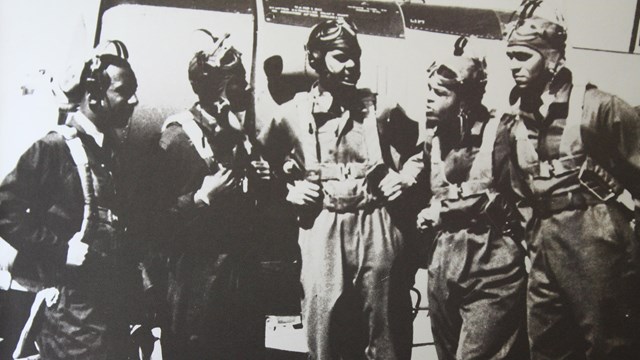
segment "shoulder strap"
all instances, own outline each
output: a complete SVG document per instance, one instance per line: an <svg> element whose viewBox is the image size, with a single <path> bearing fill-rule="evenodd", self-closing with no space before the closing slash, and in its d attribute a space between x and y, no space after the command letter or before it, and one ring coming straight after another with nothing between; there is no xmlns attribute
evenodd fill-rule
<svg viewBox="0 0 640 360"><path fill-rule="evenodd" d="M491 117L485 124L482 133L482 142L480 148L480 152L492 152L493 150L497 134L498 127L500 122L500 117Z"/></svg>
<svg viewBox="0 0 640 360"><path fill-rule="evenodd" d="M500 119L494 116L482 125L481 142L478 152L469 171L469 181L480 181L493 182L493 163L492 158Z"/></svg>
<svg viewBox="0 0 640 360"><path fill-rule="evenodd" d="M87 154L75 128L65 125L61 125L52 130L63 136L69 150L73 161L77 169L83 194L84 202L84 207L83 218L80 232L83 233L87 231L94 195L93 178L91 170L89 166Z"/></svg>
<svg viewBox="0 0 640 360"><path fill-rule="evenodd" d="M70 151L72 157L75 164L78 168L86 166L88 163L88 159L82 143L79 137L76 129L65 125L59 125L54 131L61 135L64 139Z"/></svg>
<svg viewBox="0 0 640 360"><path fill-rule="evenodd" d="M586 85L582 84L574 84L572 90L569 102L569 116L573 116L571 114L572 112L577 115L581 118L583 105L586 91Z"/></svg>
<svg viewBox="0 0 640 360"><path fill-rule="evenodd" d="M364 138L367 152L368 162L373 165L380 163L383 163L383 156L381 140L381 132L385 132L384 127L387 121L381 121L378 115L374 104L369 104L366 110L366 115L363 122ZM393 161L389 161L388 165L394 168ZM386 143L385 145L385 150L391 150L386 148Z"/></svg>
<svg viewBox="0 0 640 360"><path fill-rule="evenodd" d="M177 124L181 126L196 151L206 164L207 168L211 171L213 171L214 165L214 156L213 151L208 141L204 137L202 130L193 117L193 115L189 110L169 117L162 126L163 131L173 124Z"/></svg>
<svg viewBox="0 0 640 360"><path fill-rule="evenodd" d="M580 134L583 116L583 106L586 89L585 84L574 84L571 90L568 107L568 116L566 122L565 129L562 135L560 145L560 153L570 155L574 153L574 147L582 147L581 142L581 134Z"/></svg>
<svg viewBox="0 0 640 360"><path fill-rule="evenodd" d="M320 152L317 135L317 127L312 113L313 109L313 96L308 92L303 92L295 95L292 101L295 107L295 123L291 125L296 127L303 159L305 168L310 169L316 168L320 161Z"/></svg>

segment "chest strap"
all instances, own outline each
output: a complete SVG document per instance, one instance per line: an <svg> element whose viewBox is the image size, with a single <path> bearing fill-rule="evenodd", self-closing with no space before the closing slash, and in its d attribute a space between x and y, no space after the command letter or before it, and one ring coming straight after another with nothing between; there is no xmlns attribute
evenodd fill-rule
<svg viewBox="0 0 640 360"><path fill-rule="evenodd" d="M319 163L320 176L322 181L331 180L363 179L367 175L369 167L367 164L361 163L349 163L345 164L339 163Z"/></svg>
<svg viewBox="0 0 640 360"><path fill-rule="evenodd" d="M449 184L449 186L437 188L433 190L435 200L440 201L446 200L451 201L466 199L484 194L491 189L491 184L486 181L469 181L458 184Z"/></svg>
<svg viewBox="0 0 640 360"><path fill-rule="evenodd" d="M350 196L334 196L325 192L323 198L323 208L331 212L342 213L353 212L357 212L358 210L375 208L383 203L378 198L370 194L363 192Z"/></svg>
<svg viewBox="0 0 640 360"><path fill-rule="evenodd" d="M553 214L565 211L579 209L584 209L590 206L602 203L602 200L590 193L579 190L575 190L554 194L537 199L533 203L533 211L536 216L544 218L551 216Z"/></svg>
<svg viewBox="0 0 640 360"><path fill-rule="evenodd" d="M555 177L559 177L571 172L577 172L585 161L585 156L581 154L579 155L568 156L560 158L544 161L540 161L524 169L527 173L536 175L532 175L534 179L550 179Z"/></svg>

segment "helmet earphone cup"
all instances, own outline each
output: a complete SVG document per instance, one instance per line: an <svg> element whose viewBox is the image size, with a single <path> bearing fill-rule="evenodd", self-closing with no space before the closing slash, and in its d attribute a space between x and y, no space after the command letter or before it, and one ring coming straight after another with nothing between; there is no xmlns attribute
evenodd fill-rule
<svg viewBox="0 0 640 360"><path fill-rule="evenodd" d="M98 55L88 62L87 61L86 69L88 73L85 79L85 89L89 96L89 101L90 105L98 105L99 101L104 95L104 89L102 81L102 73L104 69L102 65L101 57Z"/></svg>
<svg viewBox="0 0 640 360"><path fill-rule="evenodd" d="M313 51L309 50L305 45L305 49L307 57L310 67L316 71L320 71L322 68L322 64L321 53L318 51Z"/></svg>
<svg viewBox="0 0 640 360"><path fill-rule="evenodd" d="M89 104L93 106L100 106L100 102L104 97L106 89L103 79L106 68L111 64L117 63L119 61L128 61L128 50L124 43L119 40L109 40L102 49L93 56L90 60L86 62L83 71L82 79L84 79L84 86L86 91L89 96ZM115 54L108 51L111 44L116 50Z"/></svg>

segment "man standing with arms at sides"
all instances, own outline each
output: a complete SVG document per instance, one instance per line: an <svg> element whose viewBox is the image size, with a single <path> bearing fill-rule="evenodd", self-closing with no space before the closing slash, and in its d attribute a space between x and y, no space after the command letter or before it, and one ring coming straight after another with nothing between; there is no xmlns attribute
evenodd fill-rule
<svg viewBox="0 0 640 360"><path fill-rule="evenodd" d="M79 111L69 114L66 124L33 144L20 158L16 167L5 179L0 187L0 235L18 250L18 260L21 256L31 266L36 267L44 286L54 288L47 300L42 319L42 329L36 340L42 359L127 359L129 324L126 314L131 300L128 284L135 280L136 267L124 235L125 225L118 190L118 161L114 156L115 130L126 126L137 103L136 93L137 85L136 78L127 59L127 48L119 41L109 41L85 64L81 73L68 89L68 96L79 99Z"/></svg>
<svg viewBox="0 0 640 360"><path fill-rule="evenodd" d="M400 153L390 145L390 128L403 120L416 125L406 118L400 120L398 110L377 112L375 94L355 87L360 77L360 49L355 26L348 19L324 20L312 29L306 47L309 62L320 78L309 92L301 93L281 107L281 111L263 132L265 148L273 157L272 167L282 170L289 179L287 199L298 211L300 249L302 258L301 281L303 289L302 313L311 359L410 359L412 343L412 317L409 291L413 280L409 262L409 235L394 215L405 216L415 230L414 218L407 206L403 212L394 213L410 194L405 194L415 182L422 167L421 162L412 162L407 166L400 165L419 150L414 144L408 152ZM409 133L417 138L417 125ZM412 139L406 138L402 144L410 143Z"/></svg>
<svg viewBox="0 0 640 360"><path fill-rule="evenodd" d="M163 334L163 352L166 359L257 359L264 340L264 319L257 311L256 297L253 292L257 275L256 244L252 243L252 235L254 203L244 187L248 176L267 178L270 170L263 168L257 169L251 166L247 138L239 119L251 104L251 94L240 52L228 44L227 36L217 39L205 30L198 30L206 39L204 47L195 53L188 66L188 75L193 89L199 100L191 109L169 117L164 124L160 140L160 153L158 179L160 183L158 191L161 201L160 227L167 231L163 252L169 257L168 300L169 315L168 325Z"/></svg>
<svg viewBox="0 0 640 360"><path fill-rule="evenodd" d="M433 64L428 70L427 127L430 134L425 142L425 169L430 178L431 201L429 206L418 215L418 227L435 235L429 267L428 293L431 324L439 360L470 359L504 359L523 360L528 358L526 327L526 290L525 251L520 243L523 233L518 210L496 191L492 159L493 149L499 118L494 117L482 104L486 81L486 64L484 58L463 53L467 39L461 36L456 43L454 55Z"/></svg>
<svg viewBox="0 0 640 360"><path fill-rule="evenodd" d="M532 255L528 292L528 328L532 359L635 359L639 353L640 306L638 241L631 225L633 213L633 197L638 198L640 193L640 119L634 109L620 99L604 92L592 85L575 82L573 74L565 65L566 28L561 14L548 8L540 1L528 1L507 37L507 53L516 85L511 93L510 100L514 107L513 115L504 117L495 148L511 153L513 187L533 209L531 236L528 240Z"/></svg>

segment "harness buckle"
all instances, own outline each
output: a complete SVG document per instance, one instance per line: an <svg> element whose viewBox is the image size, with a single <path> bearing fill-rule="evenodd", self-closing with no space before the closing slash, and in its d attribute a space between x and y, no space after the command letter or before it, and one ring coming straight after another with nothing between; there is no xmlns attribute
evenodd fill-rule
<svg viewBox="0 0 640 360"><path fill-rule="evenodd" d="M352 173L350 164L340 164L340 171L341 177L345 180L346 180L350 178Z"/></svg>
<svg viewBox="0 0 640 360"><path fill-rule="evenodd" d="M578 180L580 184L597 198L602 201L605 202L613 198L616 194L611 187L608 186L603 180L603 179L594 172L587 169L587 163L586 161L580 169L578 176Z"/></svg>
<svg viewBox="0 0 640 360"><path fill-rule="evenodd" d="M546 178L550 178L554 171L553 165L548 161L541 161L539 164L539 173L540 177Z"/></svg>
<svg viewBox="0 0 640 360"><path fill-rule="evenodd" d="M454 184L449 184L448 187L447 199L451 200L455 200L461 198L462 192L462 190L458 185Z"/></svg>

